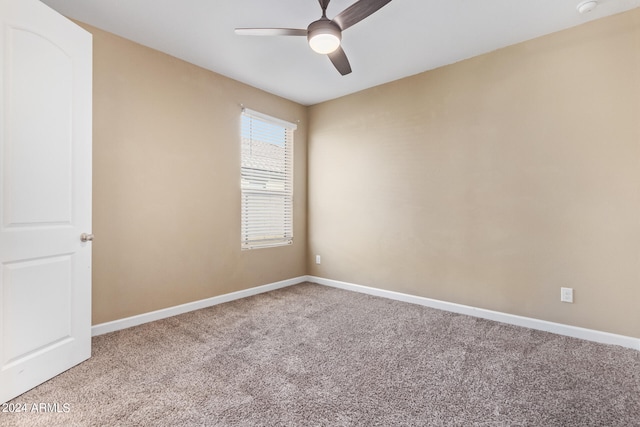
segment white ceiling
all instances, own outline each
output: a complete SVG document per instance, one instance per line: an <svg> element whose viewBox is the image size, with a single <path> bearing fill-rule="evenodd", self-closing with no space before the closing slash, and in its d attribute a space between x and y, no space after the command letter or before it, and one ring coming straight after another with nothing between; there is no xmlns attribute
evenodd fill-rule
<svg viewBox="0 0 640 427"><path fill-rule="evenodd" d="M342 45L350 60L354 72L344 77L339 74L327 58L312 51L303 37L263 37L239 36L234 33L234 27L274 27L305 28L322 14L317 0L41 0L65 15L253 86L305 105L311 105L498 49L510 45L640 6L640 0L599 0L599 6L591 12L581 15L575 9L580 0L394 0L374 14L344 32ZM356 0L332 0L327 11L328 18L332 18Z"/></svg>

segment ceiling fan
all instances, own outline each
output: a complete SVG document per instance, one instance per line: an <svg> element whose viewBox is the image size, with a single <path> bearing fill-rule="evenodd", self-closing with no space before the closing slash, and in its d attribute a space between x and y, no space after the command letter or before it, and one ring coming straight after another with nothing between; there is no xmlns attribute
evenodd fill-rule
<svg viewBox="0 0 640 427"><path fill-rule="evenodd" d="M278 28L236 28L235 33L241 35L268 36L306 36L310 46L315 52L327 55L335 67L343 76L352 72L347 56L340 45L343 31L366 18L387 4L392 0L359 0L340 13L332 20L327 18L326 11L331 0L319 0L322 11L322 18L311 23L306 29Z"/></svg>

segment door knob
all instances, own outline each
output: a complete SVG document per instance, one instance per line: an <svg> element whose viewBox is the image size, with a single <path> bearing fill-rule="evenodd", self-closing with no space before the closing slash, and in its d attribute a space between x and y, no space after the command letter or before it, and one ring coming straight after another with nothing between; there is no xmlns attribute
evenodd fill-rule
<svg viewBox="0 0 640 427"><path fill-rule="evenodd" d="M82 242L89 242L94 240L94 235L92 234L82 233L80 237Z"/></svg>

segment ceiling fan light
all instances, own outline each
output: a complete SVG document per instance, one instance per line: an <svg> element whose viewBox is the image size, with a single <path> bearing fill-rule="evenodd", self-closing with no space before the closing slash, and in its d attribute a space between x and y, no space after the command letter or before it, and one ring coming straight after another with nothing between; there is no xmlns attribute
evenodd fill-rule
<svg viewBox="0 0 640 427"><path fill-rule="evenodd" d="M328 54L334 52L340 46L341 38L341 29L336 24L324 17L310 24L308 28L308 41L311 48L316 52L322 54Z"/></svg>
<svg viewBox="0 0 640 427"><path fill-rule="evenodd" d="M334 52L340 45L340 39L336 35L332 34L317 34L309 38L309 44L312 49L316 52L322 54L328 54Z"/></svg>

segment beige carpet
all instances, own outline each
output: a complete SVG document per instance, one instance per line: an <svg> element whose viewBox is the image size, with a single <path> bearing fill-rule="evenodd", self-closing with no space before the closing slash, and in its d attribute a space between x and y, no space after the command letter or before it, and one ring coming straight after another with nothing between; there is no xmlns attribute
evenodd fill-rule
<svg viewBox="0 0 640 427"><path fill-rule="evenodd" d="M10 402L58 405L59 412L0 414L1 426L428 426L640 426L640 352L615 346L608 346L313 284L303 284L93 338L93 358Z"/></svg>

